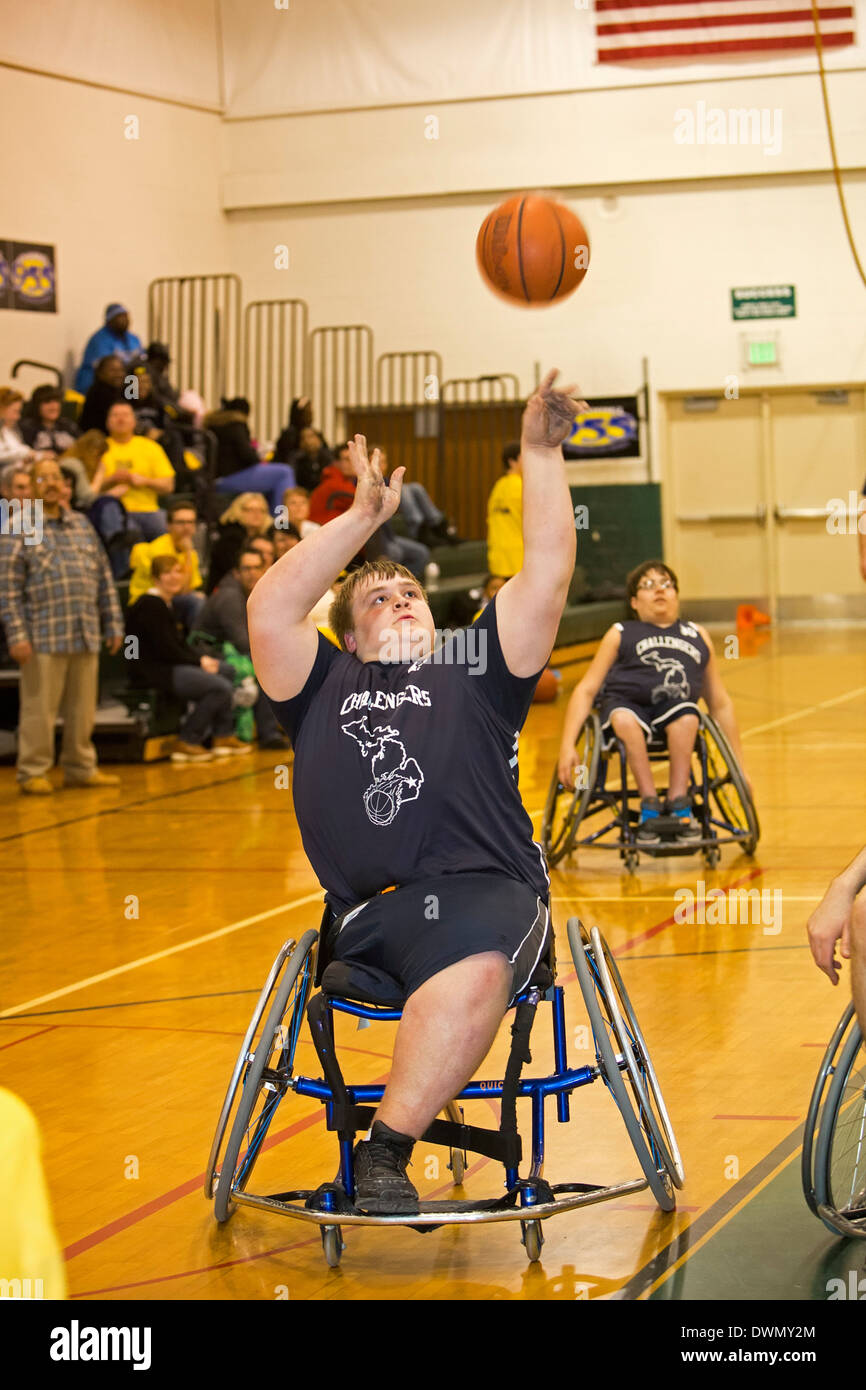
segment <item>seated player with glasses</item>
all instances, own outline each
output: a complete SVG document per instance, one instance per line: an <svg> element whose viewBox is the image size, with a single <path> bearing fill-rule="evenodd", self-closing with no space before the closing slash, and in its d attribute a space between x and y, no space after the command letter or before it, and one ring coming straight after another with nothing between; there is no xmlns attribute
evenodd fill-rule
<svg viewBox="0 0 866 1390"><path fill-rule="evenodd" d="M555 639L575 561L575 528L561 445L580 406L571 387L554 391L551 371L526 406L523 421L525 563L478 618L476 633L483 663L437 659L434 620L421 587L406 567L389 560L371 561L348 576L330 612L340 650L318 632L309 614L340 573L398 507L405 468L397 468L386 485L377 450L369 460L365 439L357 434L348 451L356 484L350 506L285 554L258 582L247 605L255 671L294 747L293 792L303 843L333 915L323 930L324 952L366 982L398 985L404 1000L388 1085L368 1139L355 1147L356 1205L367 1213L418 1213L418 1195L406 1172L414 1143L473 1076L495 1038L510 1002L525 988L549 942L549 877L516 783L517 739Z"/></svg>
<svg viewBox="0 0 866 1390"><path fill-rule="evenodd" d="M581 729L598 698L602 733L616 735L625 745L627 761L641 796L640 822L635 836L639 845L660 844L659 818L665 814L677 820L676 840L685 842L702 839L702 828L694 816L688 791L690 763L699 725L698 698L703 694L710 712L729 741L742 769L743 757L732 701L722 682L710 637L702 626L680 620L678 582L675 573L664 562L651 560L640 565L627 577L627 605L636 617L613 625L604 636L588 670L571 695L563 727L558 764L559 782L572 790L580 760L575 745ZM646 744L655 735L667 741L670 764L666 807L657 794Z"/></svg>

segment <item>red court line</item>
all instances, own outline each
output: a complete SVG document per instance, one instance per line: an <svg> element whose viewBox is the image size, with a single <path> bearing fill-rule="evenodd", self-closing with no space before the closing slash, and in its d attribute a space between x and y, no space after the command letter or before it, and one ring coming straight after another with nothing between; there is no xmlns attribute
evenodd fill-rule
<svg viewBox="0 0 866 1390"><path fill-rule="evenodd" d="M683 925L676 922L673 914L612 950L613 957L618 957L637 945L652 938L671 925ZM764 871L762 868L755 868L740 878L725 886L724 891L726 895L731 890L762 875ZM569 974L562 977L557 976L557 984L564 985L576 980L576 973L573 969ZM632 900L623 898L624 906L633 901L639 902L639 899Z"/></svg>
<svg viewBox="0 0 866 1390"><path fill-rule="evenodd" d="M0 1050L4 1050L20 1043L43 1035L54 1030L59 1025L50 1025L39 1030L33 1033L29 1034L5 1044L0 1045Z"/></svg>
<svg viewBox="0 0 866 1390"><path fill-rule="evenodd" d="M276 1247L245 1257L220 1262L196 1269L181 1271L174 1274L159 1276L124 1284L86 1291L69 1295L70 1299L93 1297L180 1279L248 1263L317 1243L320 1238L312 1237ZM478 1162L467 1168L465 1176L471 1177L491 1161L482 1157ZM453 1188L453 1183L447 1182L426 1196L425 1200L433 1200L440 1194ZM680 1208L680 1210L693 1210L690 1208Z"/></svg>
<svg viewBox="0 0 866 1390"><path fill-rule="evenodd" d="M64 1250L64 1258L68 1261L174 1203L193 1192L203 1189L205 1174L201 1174L159 1196L75 1242ZM261 1152L265 1152L315 1124L323 1121L325 1117L325 1106L320 1106L316 1112L268 1138L262 1146ZM369 1084L379 1085L387 1081L388 1073Z"/></svg>
<svg viewBox="0 0 866 1390"><path fill-rule="evenodd" d="M750 1120L773 1121L798 1122L804 1117L799 1115L795 1116L787 1115L750 1115L718 1114L711 1117L715 1120Z"/></svg>

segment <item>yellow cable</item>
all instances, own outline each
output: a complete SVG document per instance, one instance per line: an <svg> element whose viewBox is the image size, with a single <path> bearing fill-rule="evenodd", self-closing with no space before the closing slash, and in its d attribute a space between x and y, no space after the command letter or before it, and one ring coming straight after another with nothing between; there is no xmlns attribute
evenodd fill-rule
<svg viewBox="0 0 866 1390"><path fill-rule="evenodd" d="M844 224L851 251L861 279L866 286L866 273L860 260L854 240L849 220L838 162L829 103L823 57L823 46L820 31L820 24L817 0L811 0L811 5L823 102L834 176Z"/></svg>

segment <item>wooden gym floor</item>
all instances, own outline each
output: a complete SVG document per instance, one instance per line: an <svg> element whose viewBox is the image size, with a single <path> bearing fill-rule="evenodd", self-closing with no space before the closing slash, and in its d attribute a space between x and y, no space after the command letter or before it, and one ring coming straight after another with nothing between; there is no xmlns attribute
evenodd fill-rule
<svg viewBox="0 0 866 1390"><path fill-rule="evenodd" d="M51 801L20 798L10 769L0 772L6 920L0 944L2 1083L29 1102L43 1127L46 1170L72 1298L208 1299L825 1298L824 1279L864 1254L831 1237L805 1207L796 1178L799 1134L821 1053L847 998L847 977L835 991L811 963L803 926L831 877L862 845L866 712L866 629L784 629L722 666L736 705L763 831L753 862L727 849L718 870L707 872L700 857L642 862L637 876L628 879L615 856L597 851L551 876L560 976L566 983L570 1040L586 1021L564 934L570 914L600 928L620 960L675 1126L688 1177L675 1214L662 1215L646 1192L549 1220L540 1264L528 1266L515 1224L472 1229L349 1231L341 1269L327 1269L315 1228L245 1208L220 1228L202 1193L204 1168L218 1111L243 1032L269 965L282 941L319 923L321 894L301 848L289 791L275 788L273 753L201 768L125 766L120 791L58 792ZM574 1095L572 1124L560 1127L549 1108L547 1179L613 1182L640 1174L613 1100L598 1084ZM253 1190L276 1191L333 1178L336 1150L318 1105L289 1095L271 1125L272 1144L255 1169ZM762 925L676 925L674 892L707 887L754 886L782 893L781 931L767 934ZM531 710L521 744L521 788L537 828L556 751L564 697ZM348 1079L370 1083L387 1077L393 1024L363 1029L342 1018L337 1039ZM417 1148L413 1176L423 1193L446 1194L445 1151ZM470 1195L499 1192L502 1168L476 1157L466 1180ZM549 1010L541 1006L531 1071L551 1065ZM482 1073L502 1076L506 1029ZM494 1107L477 1101L466 1117L494 1123ZM317 1075L312 1044L303 1039L298 1061ZM565 669L566 691L580 669Z"/></svg>

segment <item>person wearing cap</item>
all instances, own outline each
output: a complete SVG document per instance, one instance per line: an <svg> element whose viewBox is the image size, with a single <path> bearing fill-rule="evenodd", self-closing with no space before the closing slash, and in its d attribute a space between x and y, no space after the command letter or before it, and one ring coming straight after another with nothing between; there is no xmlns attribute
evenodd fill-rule
<svg viewBox="0 0 866 1390"><path fill-rule="evenodd" d="M129 331L130 317L128 309L120 303L113 303L108 305L105 311L103 327L92 335L86 346L82 363L75 377L75 389L85 395L93 383L95 363L108 356L118 356L125 365L140 356L143 350L140 339Z"/></svg>
<svg viewBox="0 0 866 1390"><path fill-rule="evenodd" d="M180 405L180 391L169 381L168 370L171 360L168 345L154 339L148 346L146 352L146 365L150 377L153 400L174 420L181 424L194 424L194 414Z"/></svg>

